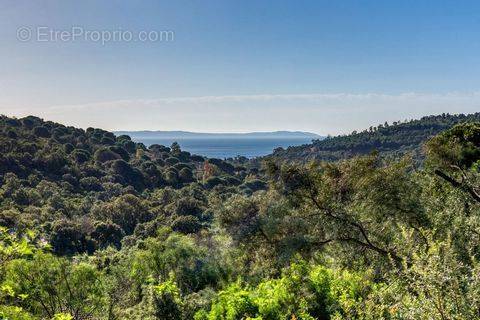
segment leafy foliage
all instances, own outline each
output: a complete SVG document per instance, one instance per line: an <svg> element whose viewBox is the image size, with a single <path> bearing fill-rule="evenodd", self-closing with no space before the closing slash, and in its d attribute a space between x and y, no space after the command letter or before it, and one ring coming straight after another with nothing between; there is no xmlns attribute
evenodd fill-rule
<svg viewBox="0 0 480 320"><path fill-rule="evenodd" d="M73 320L102 319L194 319L198 320L243 319L285 320L300 319L480 319L480 150L480 125L473 116L448 116L430 117L315 143L322 144L321 159L344 159L334 162L291 163L272 158L260 169L240 158L229 161L192 156L175 143L170 147L155 145L149 147L99 129L80 130L31 117L19 119L0 117L0 318L24 320L51 319ZM430 135L451 127L428 141L424 147L426 157L423 166L417 166L417 156L397 157L398 153L416 149ZM356 154L369 153L374 148L381 152L347 159Z"/></svg>

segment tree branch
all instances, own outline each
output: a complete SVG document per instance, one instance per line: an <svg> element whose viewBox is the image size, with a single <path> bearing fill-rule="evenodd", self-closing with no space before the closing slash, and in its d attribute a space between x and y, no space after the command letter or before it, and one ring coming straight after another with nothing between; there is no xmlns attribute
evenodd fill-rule
<svg viewBox="0 0 480 320"><path fill-rule="evenodd" d="M353 238L343 238L333 239L331 240L343 241L347 241L354 242L364 247L372 250L380 254L385 256L389 256L394 259L397 264L400 264L402 260L396 253L390 250L383 249L373 244L369 238L366 231L363 226L359 223L333 214L329 208L326 208L320 205L314 195L311 192L309 198L314 204L317 209L323 212L328 216L332 218L352 226L358 230L362 236L365 242L352 237Z"/></svg>
<svg viewBox="0 0 480 320"><path fill-rule="evenodd" d="M466 184L462 183L459 182L438 169L437 168L434 172L435 174L443 179L455 188L465 191L472 197L475 201L480 202L480 195L472 188Z"/></svg>

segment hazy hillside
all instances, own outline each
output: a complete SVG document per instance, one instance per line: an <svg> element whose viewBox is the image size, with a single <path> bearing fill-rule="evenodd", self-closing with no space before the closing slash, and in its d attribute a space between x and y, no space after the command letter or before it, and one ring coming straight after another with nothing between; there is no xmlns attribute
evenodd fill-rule
<svg viewBox="0 0 480 320"><path fill-rule="evenodd" d="M417 120L381 124L375 127L371 127L361 132L353 132L348 135L329 137L325 139L313 141L313 143L300 146L290 147L286 149L277 149L271 156L286 160L303 161L316 160L333 161L351 157L357 155L367 154L375 150L379 151L385 157L402 155L408 152L413 152L416 156L420 156L422 144L433 136L462 122L480 121L480 112L475 114L465 115L462 114L456 115L445 114L433 116L427 116Z"/></svg>
<svg viewBox="0 0 480 320"><path fill-rule="evenodd" d="M113 186L118 189L132 188L136 191L166 187L179 188L192 183L199 183L208 188L217 185L230 185L234 179L234 185L240 185L247 173L244 168L237 168L219 159L208 159L182 150L178 144L167 146L152 144L147 148L144 144L135 142L127 135L116 135L110 132L96 128L78 129L31 116L19 119L0 116L0 180L11 174L21 179L21 183L31 184L42 180L54 182L75 193L85 193L92 192L100 194L109 190ZM211 173L206 173L207 163ZM215 175L215 180L208 180Z"/></svg>
<svg viewBox="0 0 480 320"><path fill-rule="evenodd" d="M107 203L111 200L120 198L135 202L148 198L147 194L156 190L169 190L167 202L175 198L175 190L196 190L196 196L202 195L202 202L211 190L241 194L250 194L266 187L265 182L257 179L257 174L219 159L209 159L184 151L175 143L168 147L154 144L147 148L143 144L133 142L127 134L117 136L110 132L96 128L78 129L31 116L19 119L0 116L0 226L21 230L32 227L52 242L54 252L58 254L92 252L107 243L119 246L123 238L132 234L138 224L149 223L162 217L164 226L172 225L177 217L174 212L162 213L153 210L147 213L137 208L130 216L105 217L104 212L92 216L93 204ZM187 201L184 215L196 214L196 222L188 221L190 229L194 224L199 228L207 217L201 215L199 198L192 199L182 195L183 201ZM118 237L111 241L100 240L95 230L98 223L114 224ZM34 209L49 206L50 197L56 197L55 214L49 208L43 215ZM21 211L5 213L6 208L14 208ZM69 227L71 235L61 234ZM80 227L86 223L88 228Z"/></svg>

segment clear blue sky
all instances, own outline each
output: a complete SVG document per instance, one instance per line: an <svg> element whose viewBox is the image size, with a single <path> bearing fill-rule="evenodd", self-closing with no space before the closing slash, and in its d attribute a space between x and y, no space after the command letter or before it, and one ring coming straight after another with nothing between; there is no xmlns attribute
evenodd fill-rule
<svg viewBox="0 0 480 320"><path fill-rule="evenodd" d="M480 1L154 1L5 1L0 2L0 113L19 116L29 114L84 127L92 125L112 129L141 129L219 131L307 130L325 134L346 132L373 124L440 112L471 112L480 110ZM18 41L17 30L23 26L35 31L39 26L55 30L71 30L73 25L88 30L126 30L132 32L170 30L174 31L174 41L166 42L119 41L102 44L92 41Z"/></svg>

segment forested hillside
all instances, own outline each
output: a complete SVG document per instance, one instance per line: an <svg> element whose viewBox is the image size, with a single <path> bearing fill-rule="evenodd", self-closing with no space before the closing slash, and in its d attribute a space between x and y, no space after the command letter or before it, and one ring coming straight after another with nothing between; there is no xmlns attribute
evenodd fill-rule
<svg viewBox="0 0 480 320"><path fill-rule="evenodd" d="M456 115L444 114L436 116L427 116L417 120L381 124L375 127L371 127L360 132L355 131L348 135L329 137L323 140L314 140L312 144L290 147L286 149L276 149L272 156L282 159L305 162L310 160L333 161L349 158L356 155L363 155L368 154L373 151L380 151L383 157L398 157L411 152L416 158L422 158L422 146L428 139L441 132L452 127L458 123L465 122L480 121L480 113L476 113L469 115Z"/></svg>
<svg viewBox="0 0 480 320"><path fill-rule="evenodd" d="M207 159L182 151L177 143L169 147L134 143L128 136L118 136L100 129L78 129L31 117L19 119L0 117L0 318L14 320L50 319L67 320L108 319L251 320L377 319L480 319L480 122L477 115L431 117L319 142L330 156L321 159L350 158L345 160L304 164L267 159L259 171L216 159ZM424 165L419 169L410 157L389 157L393 152L417 149L426 139ZM379 154L352 156L358 153L369 153L374 148ZM350 138L353 151L345 152Z"/></svg>
<svg viewBox="0 0 480 320"><path fill-rule="evenodd" d="M88 253L112 245L119 247L123 237L132 235L139 225L151 232L159 225L171 226L175 229L185 229L199 230L209 218L203 209L206 205L206 193L215 188L219 192L249 194L259 189L265 189L266 184L258 179L255 173L247 172L245 168L237 167L218 159L208 159L181 150L177 143L169 147L153 145L147 149L144 145L132 142L127 135L116 136L104 130L91 128L84 130L44 121L35 117L16 119L1 117L0 122L0 178L3 182L1 192L5 209L0 215L0 225L21 230L33 227L49 240L55 253L61 254ZM174 210L166 215L163 207L168 205ZM191 193L189 197L183 196L177 201L181 193Z"/></svg>

